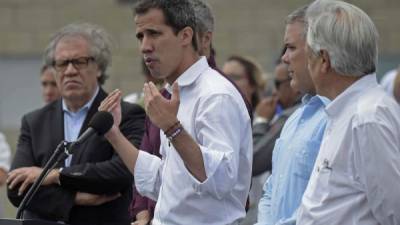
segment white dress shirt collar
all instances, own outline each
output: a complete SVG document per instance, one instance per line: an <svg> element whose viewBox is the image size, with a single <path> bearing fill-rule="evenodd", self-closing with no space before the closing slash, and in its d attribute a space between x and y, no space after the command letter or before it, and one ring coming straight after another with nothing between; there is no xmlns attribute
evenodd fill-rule
<svg viewBox="0 0 400 225"><path fill-rule="evenodd" d="M188 86L192 84L203 72L209 68L206 57L202 56L198 61L191 66L183 73L179 76L176 82L178 83L179 87ZM167 83L165 87L168 92L172 94L172 85L171 85Z"/></svg>
<svg viewBox="0 0 400 225"><path fill-rule="evenodd" d="M329 104L327 106L325 109L328 116L329 117L333 118L337 117L341 115L341 112L346 109L347 104L352 104L352 101L349 101L349 99L356 99L355 97L359 95L365 90L371 89L377 86L378 86L377 80L375 74L369 74L364 76L358 80L346 89L340 94Z"/></svg>

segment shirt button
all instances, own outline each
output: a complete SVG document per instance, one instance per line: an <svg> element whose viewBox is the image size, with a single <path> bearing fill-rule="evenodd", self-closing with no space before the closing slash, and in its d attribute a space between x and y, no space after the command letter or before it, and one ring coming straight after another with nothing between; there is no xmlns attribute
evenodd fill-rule
<svg viewBox="0 0 400 225"><path fill-rule="evenodd" d="M192 185L192 186L194 190L194 191L197 195L201 195L201 193L200 186L199 186L195 184Z"/></svg>

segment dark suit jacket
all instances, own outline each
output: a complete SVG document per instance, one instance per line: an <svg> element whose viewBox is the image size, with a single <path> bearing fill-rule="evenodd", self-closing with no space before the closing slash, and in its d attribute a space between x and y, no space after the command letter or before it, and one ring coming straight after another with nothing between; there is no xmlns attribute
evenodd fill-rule
<svg viewBox="0 0 400 225"><path fill-rule="evenodd" d="M42 186L27 207L29 216L58 221L64 221L71 224L122 224L129 224L129 214L128 209L132 196L132 187L133 177L127 168L104 137L93 135L74 152L70 166L63 169L60 175L60 185ZM12 163L11 169L33 166L43 167L56 147L64 138L64 123L61 99L42 108L27 114L23 117L20 135L15 156ZM122 102L122 119L120 127L121 131L135 146L139 146L143 134L145 113L140 106ZM98 194L110 194L121 193L121 197L99 206L80 206L74 205L74 199L77 191ZM101 88L86 116L79 134L85 131L91 118L96 113L101 102L107 95ZM8 190L8 196L13 205L18 206L23 196L17 196L17 187L12 190ZM57 167L64 167L63 162Z"/></svg>

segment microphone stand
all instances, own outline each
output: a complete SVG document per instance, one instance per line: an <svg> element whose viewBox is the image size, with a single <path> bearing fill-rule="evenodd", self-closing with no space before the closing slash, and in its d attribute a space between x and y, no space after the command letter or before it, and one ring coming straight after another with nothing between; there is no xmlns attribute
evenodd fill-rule
<svg viewBox="0 0 400 225"><path fill-rule="evenodd" d="M60 161L65 160L70 154L70 150L69 152L70 147L70 143L67 142L63 140L58 145L48 161L44 167L41 173L29 189L26 195L25 195L18 208L16 216L16 219L22 219L23 215L23 212L26 207L30 202L42 183L49 173Z"/></svg>

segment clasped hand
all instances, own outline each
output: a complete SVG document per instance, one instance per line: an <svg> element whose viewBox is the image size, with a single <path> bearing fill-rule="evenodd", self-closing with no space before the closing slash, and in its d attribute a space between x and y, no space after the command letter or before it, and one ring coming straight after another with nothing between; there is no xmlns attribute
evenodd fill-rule
<svg viewBox="0 0 400 225"><path fill-rule="evenodd" d="M22 195L30 184L34 183L35 181L40 175L43 169L38 167L33 166L31 167L23 167L12 170L8 175L7 182L9 189L11 189L15 188L18 184L22 183L19 187L18 191L18 195ZM56 170L51 170L47 177L43 181L42 185L46 185L55 184L59 182L59 172Z"/></svg>

